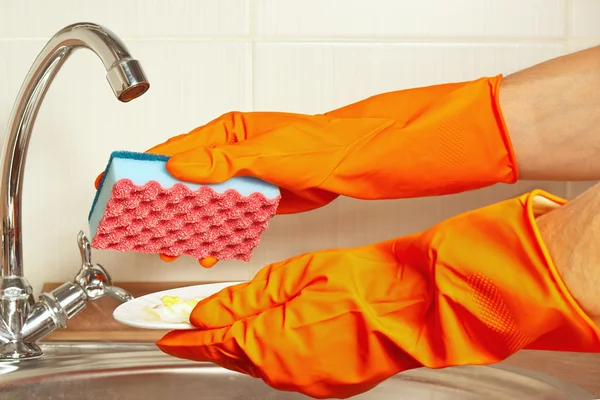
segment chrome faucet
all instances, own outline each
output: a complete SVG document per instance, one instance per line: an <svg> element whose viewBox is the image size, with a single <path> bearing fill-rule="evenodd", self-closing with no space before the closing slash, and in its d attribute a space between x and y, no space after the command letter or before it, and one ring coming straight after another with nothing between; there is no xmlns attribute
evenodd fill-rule
<svg viewBox="0 0 600 400"><path fill-rule="evenodd" d="M144 94L150 87L139 62L131 57L127 48L115 34L100 25L89 23L76 23L60 30L50 39L35 60L21 88L12 111L1 155L0 212L2 219L2 275L0 279L0 361L10 361L37 358L43 354L36 342L57 329L65 328L68 320L85 308L86 303L108 295L124 303L133 298L127 291L113 286L109 275L101 265L91 263L91 246L82 231L77 238L82 258L82 265L74 280L66 283L48 293L42 293L36 303L32 288L23 273L22 250L22 193L24 170L31 132L40 106L49 87L59 70L75 49L84 48L92 50L102 61L107 72L106 77L117 99L123 102L128 102Z"/></svg>

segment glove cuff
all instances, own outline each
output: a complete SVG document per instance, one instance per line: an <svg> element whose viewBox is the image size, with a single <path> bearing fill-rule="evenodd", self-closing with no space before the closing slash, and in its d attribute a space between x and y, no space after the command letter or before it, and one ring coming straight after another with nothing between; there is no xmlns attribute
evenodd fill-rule
<svg viewBox="0 0 600 400"><path fill-rule="evenodd" d="M527 219L532 231L532 239L539 248L541 263L545 265L552 279L548 284L548 293L556 293L550 297L554 300L548 306L554 305L550 310L556 313L557 324L554 329L544 334L538 339L526 347L531 349L586 352L600 352L600 329L586 313L571 294L561 277L543 240L535 220L539 205L539 198L546 199L563 206L568 201L540 190L536 190L527 195L523 196L527 210Z"/></svg>
<svg viewBox="0 0 600 400"><path fill-rule="evenodd" d="M451 218L420 234L399 240L397 248L401 264L426 269L434 284L429 307L420 332L417 348L409 351L421 364L430 367L443 367L454 365L496 363L525 348L567 351L600 352L600 330L574 299L563 282L543 242L534 218L567 201L538 190L519 197L498 203Z"/></svg>

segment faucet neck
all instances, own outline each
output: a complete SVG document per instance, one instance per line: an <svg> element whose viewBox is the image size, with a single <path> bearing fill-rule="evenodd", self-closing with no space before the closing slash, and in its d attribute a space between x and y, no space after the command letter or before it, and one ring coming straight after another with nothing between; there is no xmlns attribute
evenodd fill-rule
<svg viewBox="0 0 600 400"><path fill-rule="evenodd" d="M0 214L2 218L2 277L23 277L22 244L22 196L23 178L30 137L39 109L48 89L61 67L74 50L80 48L87 48L93 51L102 61L107 72L107 79L116 97L123 102L127 102L145 93L150 88L143 71L139 63L131 57L128 50L121 40L109 30L99 25L90 23L78 23L63 28L52 37L41 51L31 67L19 92L9 120L8 130L2 147L0 163L2 170L0 185Z"/></svg>
<svg viewBox="0 0 600 400"><path fill-rule="evenodd" d="M54 77L70 53L69 48L54 46L51 40L38 57L31 68L20 90L9 120L8 131L4 141L1 156L1 162L2 172L0 184L0 214L2 218L2 276L7 277L23 276L22 257L22 196L23 178L28 147L33 126L42 101Z"/></svg>

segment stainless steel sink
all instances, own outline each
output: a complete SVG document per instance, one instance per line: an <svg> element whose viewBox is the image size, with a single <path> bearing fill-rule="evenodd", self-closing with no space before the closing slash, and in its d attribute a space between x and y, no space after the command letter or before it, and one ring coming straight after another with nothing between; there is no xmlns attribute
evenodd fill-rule
<svg viewBox="0 0 600 400"><path fill-rule="evenodd" d="M296 393L281 392L270 388L261 381L205 363L195 363L166 356L150 344L139 344L66 343L41 345L45 354L41 359L18 362L0 362L0 399L13 400L190 400L276 400L309 399ZM370 391L353 399L383 400L424 399L431 400L454 399L509 399L513 400L542 399L546 400L571 399L594 399L594 396L578 387L543 375L499 365L484 367L457 367L440 370L419 369L397 375Z"/></svg>

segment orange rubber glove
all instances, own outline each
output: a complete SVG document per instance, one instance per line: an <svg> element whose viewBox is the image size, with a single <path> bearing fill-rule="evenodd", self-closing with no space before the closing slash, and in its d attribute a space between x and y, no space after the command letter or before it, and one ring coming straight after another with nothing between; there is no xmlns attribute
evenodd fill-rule
<svg viewBox="0 0 600 400"><path fill-rule="evenodd" d="M502 76L472 81L432 86L381 94L328 113L314 116L275 112L229 113L186 134L180 135L152 148L148 152L172 156L167 165L168 170L175 178L196 183L218 183L235 176L255 176L278 186L283 190L278 214L296 213L310 210L326 205L340 195L363 199L392 199L451 194L480 188L500 182L512 183L517 180L517 167L506 128L501 115L498 97ZM167 262L175 258L163 257Z"/></svg>
<svg viewBox="0 0 600 400"><path fill-rule="evenodd" d="M199 330L170 332L156 344L161 350L176 357L216 363L226 368L261 378L269 385L280 390L300 392L316 398L346 398L366 391L391 376L405 370L423 366L434 368L468 364L475 365L495 363L524 348L600 352L600 331L566 290L542 242L534 218L551 201L564 202L540 191L525 195L451 218L422 233L359 248L332 250L302 255L266 267L250 282L228 288L200 302L193 311L190 320Z"/></svg>
<svg viewBox="0 0 600 400"><path fill-rule="evenodd" d="M383 94L323 115L305 115L273 112L231 113L191 132L174 138L148 151L173 156L167 163L167 170L176 178L195 183L219 183L236 176L255 176L283 188L278 214L305 212L326 205L340 195L363 199L394 199L455 193L479 188L501 182L514 182L517 178L516 166L505 127L500 115L497 95L501 77L421 88Z"/></svg>

